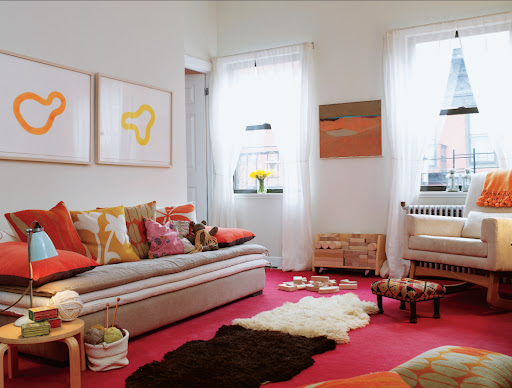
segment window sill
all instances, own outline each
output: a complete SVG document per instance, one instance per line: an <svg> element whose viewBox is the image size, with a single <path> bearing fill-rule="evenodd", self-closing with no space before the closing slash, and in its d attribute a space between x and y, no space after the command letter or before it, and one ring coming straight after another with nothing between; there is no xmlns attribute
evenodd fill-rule
<svg viewBox="0 0 512 388"><path fill-rule="evenodd" d="M457 192L435 191L420 191L419 196L421 198L466 198L467 194L467 192Z"/></svg>
<svg viewBox="0 0 512 388"><path fill-rule="evenodd" d="M247 198L254 199L282 199L283 197L283 193L267 193L263 194L253 193L234 193L235 199L249 199Z"/></svg>

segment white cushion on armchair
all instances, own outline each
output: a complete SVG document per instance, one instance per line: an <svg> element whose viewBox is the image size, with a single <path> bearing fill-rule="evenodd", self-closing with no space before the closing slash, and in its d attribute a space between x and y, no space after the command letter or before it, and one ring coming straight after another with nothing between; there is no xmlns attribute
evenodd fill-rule
<svg viewBox="0 0 512 388"><path fill-rule="evenodd" d="M474 211L470 211L468 215L462 231L462 237L478 239L482 238L481 237L481 233L482 221L487 218L512 218L512 213L491 213Z"/></svg>

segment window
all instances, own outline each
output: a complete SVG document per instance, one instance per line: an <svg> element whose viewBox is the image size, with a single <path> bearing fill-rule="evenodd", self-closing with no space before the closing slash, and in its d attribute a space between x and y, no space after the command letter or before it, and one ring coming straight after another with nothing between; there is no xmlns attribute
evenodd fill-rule
<svg viewBox="0 0 512 388"><path fill-rule="evenodd" d="M489 141L485 125L480 118L467 73L461 48L454 48L452 56L451 67L447 86L440 116L440 122L437 139L433 139L428 151L425 156L421 181L421 191L444 191L446 186L446 176L449 170L455 168L460 175L466 168L470 168L472 172L482 172L498 168L498 161L494 150Z"/></svg>
<svg viewBox="0 0 512 388"><path fill-rule="evenodd" d="M251 178L248 174L258 169L262 169L271 171L271 175L267 178L267 188L269 193L277 193L282 192L283 187L279 161L279 152L277 148L272 129L270 124L266 123L261 125L255 125L247 126L244 136L244 140L236 170L234 176L234 189L235 193L256 193L256 180Z"/></svg>

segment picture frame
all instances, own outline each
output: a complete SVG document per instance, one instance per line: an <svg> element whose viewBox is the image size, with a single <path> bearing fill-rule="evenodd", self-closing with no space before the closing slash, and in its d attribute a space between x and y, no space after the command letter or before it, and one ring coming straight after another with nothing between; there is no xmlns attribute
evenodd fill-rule
<svg viewBox="0 0 512 388"><path fill-rule="evenodd" d="M96 134L96 163L101 164L153 167L162 167L167 168L172 166L172 91L157 87L126 80L98 73L96 77L96 109L97 113Z"/></svg>
<svg viewBox="0 0 512 388"><path fill-rule="evenodd" d="M381 100L333 104L319 106L319 116L320 158L342 158L365 157L382 157L382 131L381 108Z"/></svg>
<svg viewBox="0 0 512 388"><path fill-rule="evenodd" d="M92 164L93 86L94 81L93 73L78 69L6 51L0 49L0 72L3 76L0 92L0 159L79 164Z"/></svg>

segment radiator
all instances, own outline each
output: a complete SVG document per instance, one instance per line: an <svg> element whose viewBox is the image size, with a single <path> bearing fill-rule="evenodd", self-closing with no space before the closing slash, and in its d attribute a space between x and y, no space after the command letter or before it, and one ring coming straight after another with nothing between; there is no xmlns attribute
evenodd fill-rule
<svg viewBox="0 0 512 388"><path fill-rule="evenodd" d="M408 214L412 214L435 215L440 216L459 217L463 217L464 210L465 206L463 205L409 205L404 207Z"/></svg>

